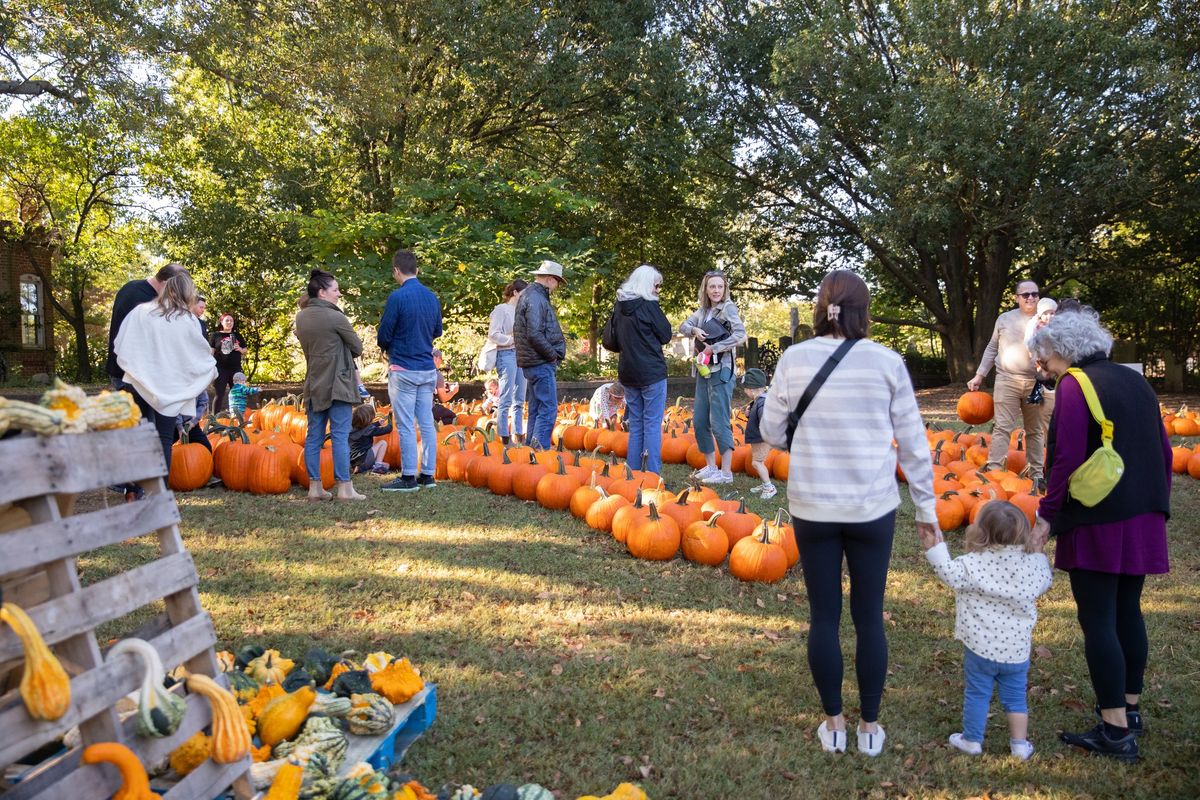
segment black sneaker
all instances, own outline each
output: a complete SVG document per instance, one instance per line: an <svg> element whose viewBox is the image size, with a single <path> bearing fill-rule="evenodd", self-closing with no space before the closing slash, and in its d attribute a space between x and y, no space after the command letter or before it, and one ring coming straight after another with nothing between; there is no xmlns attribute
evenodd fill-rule
<svg viewBox="0 0 1200 800"><path fill-rule="evenodd" d="M1104 723L1100 723L1091 730L1081 733L1072 733L1064 732L1060 733L1060 740L1067 744L1101 755L1114 758L1125 763L1135 763L1139 757L1138 745L1134 734L1130 733L1118 739L1111 739L1105 732Z"/></svg>
<svg viewBox="0 0 1200 800"><path fill-rule="evenodd" d="M419 487L417 481L411 476L402 476L380 486L383 492L413 492L418 491Z"/></svg>
<svg viewBox="0 0 1200 800"><path fill-rule="evenodd" d="M1134 710L1126 709L1126 715L1128 727L1131 734L1138 737L1142 736L1144 732L1144 720L1139 710ZM1094 711L1097 718L1102 720L1100 707L1096 704Z"/></svg>
<svg viewBox="0 0 1200 800"><path fill-rule="evenodd" d="M417 486L422 489L427 489L436 488L438 485L435 480L433 475L425 474L421 474L417 477L416 482Z"/></svg>

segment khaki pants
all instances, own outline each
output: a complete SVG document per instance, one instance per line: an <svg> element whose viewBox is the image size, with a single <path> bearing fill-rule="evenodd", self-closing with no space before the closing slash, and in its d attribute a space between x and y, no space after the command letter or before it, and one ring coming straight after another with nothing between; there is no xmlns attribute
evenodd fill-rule
<svg viewBox="0 0 1200 800"><path fill-rule="evenodd" d="M1044 478L1045 431L1053 409L1054 397L1053 392L1044 392L1042 404L1033 405L1026 402L1034 386L1034 379L997 373L993 394L995 418L988 458L987 469L1004 468L1012 432L1019 427L1024 427L1028 476L1036 480Z"/></svg>

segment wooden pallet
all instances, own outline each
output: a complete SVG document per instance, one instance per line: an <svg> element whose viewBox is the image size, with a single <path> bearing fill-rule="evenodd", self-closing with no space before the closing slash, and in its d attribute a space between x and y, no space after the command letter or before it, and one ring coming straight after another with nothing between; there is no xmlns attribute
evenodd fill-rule
<svg viewBox="0 0 1200 800"><path fill-rule="evenodd" d="M138 737L131 718L120 723L115 707L119 700L139 687L142 671L131 655L105 665L96 628L162 600L165 610L134 632L155 647L168 671L181 663L194 672L214 676L223 684L214 655L216 637L212 622L199 603L196 568L178 533L179 511L164 481L165 470L160 442L152 426L141 425L131 429L49 437L22 437L0 441L0 504L15 503L25 508L33 519L30 527L0 534L0 589L25 609L71 675L71 705L65 716L50 723L30 719L15 689L0 696L0 769L19 763L32 751L61 739L65 732L78 724L83 744L31 768L10 788L0 783L0 800L42 799L107 800L121 783L116 770L108 765L81 765L82 745L113 740L127 744L146 765L156 763L212 720L206 699L187 696L187 712L177 733L164 739ZM249 797L248 759L227 766L208 761L164 794L165 800L210 800L232 787L236 797ZM156 557L141 566L88 585L81 582L75 559L96 549L133 539L156 545ZM114 505L74 514L75 495L126 482L136 482L147 493L143 501L127 504L110 492ZM6 626L0 628L0 681L21 668L22 648L15 634Z"/></svg>

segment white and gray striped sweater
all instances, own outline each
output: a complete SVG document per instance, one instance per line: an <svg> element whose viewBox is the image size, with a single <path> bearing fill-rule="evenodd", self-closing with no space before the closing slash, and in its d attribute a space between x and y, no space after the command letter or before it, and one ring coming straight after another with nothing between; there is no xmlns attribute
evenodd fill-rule
<svg viewBox="0 0 1200 800"><path fill-rule="evenodd" d="M929 444L907 370L899 354L866 338L855 344L816 394L797 427L790 455L788 488L789 512L799 519L824 522L865 522L881 517L900 504L896 474L897 456L908 482L919 522L936 521ZM780 449L785 449L787 417L818 370L843 340L820 336L791 346L780 358L767 396L760 427L765 440Z"/></svg>

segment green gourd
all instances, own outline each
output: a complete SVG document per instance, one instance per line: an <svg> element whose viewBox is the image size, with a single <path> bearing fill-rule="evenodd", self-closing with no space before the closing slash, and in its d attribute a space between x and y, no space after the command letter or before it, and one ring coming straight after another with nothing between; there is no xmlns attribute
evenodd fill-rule
<svg viewBox="0 0 1200 800"><path fill-rule="evenodd" d="M357 735L377 735L385 733L390 729L394 716L394 707L386 698L374 693L355 693L351 697L352 708L346 716L350 732Z"/></svg>
<svg viewBox="0 0 1200 800"><path fill-rule="evenodd" d="M537 784L524 784L517 791L517 796L518 800L555 800L554 795L547 789Z"/></svg>
<svg viewBox="0 0 1200 800"><path fill-rule="evenodd" d="M317 693L317 697L309 711L309 715L319 715L334 718L341 718L346 716L352 708L351 699L340 697L324 691Z"/></svg>
<svg viewBox="0 0 1200 800"><path fill-rule="evenodd" d="M122 640L112 647L106 656L107 660L127 654L137 657L144 663L144 675L138 694L138 706L136 716L136 730L140 736L159 738L171 735L178 729L186 710L186 701L180 696L168 691L163 687L164 671L160 657L154 647L144 640L131 638Z"/></svg>
<svg viewBox="0 0 1200 800"><path fill-rule="evenodd" d="M331 718L320 716L308 718L300 733L294 740L281 742L273 748L272 754L278 759L287 758L295 752L310 747L321 754L328 765L331 773L336 773L344 761L348 747L348 740L344 731Z"/></svg>
<svg viewBox="0 0 1200 800"><path fill-rule="evenodd" d="M302 667L291 670L285 678L280 686L287 692L292 692L304 686L315 687L316 683L315 679Z"/></svg>
<svg viewBox="0 0 1200 800"><path fill-rule="evenodd" d="M258 693L260 685L254 678L239 670L235 670L224 673L229 682L230 688L238 701L244 703L253 699Z"/></svg>
<svg viewBox="0 0 1200 800"><path fill-rule="evenodd" d="M351 695L373 693L373 689L371 685L369 674L366 670L349 670L338 675L331 687L334 694L343 697L350 697Z"/></svg>
<svg viewBox="0 0 1200 800"><path fill-rule="evenodd" d="M255 659L263 655L265 649L262 645L250 644L243 647L236 653L235 664L239 669L244 670Z"/></svg>
<svg viewBox="0 0 1200 800"><path fill-rule="evenodd" d="M308 650L302 661L302 668L313 677L317 685L323 686L328 682L333 665L338 662L338 658L319 647L313 647Z"/></svg>
<svg viewBox="0 0 1200 800"><path fill-rule="evenodd" d="M485 788L480 795L480 800L519 800L518 790L517 787L511 784L494 784Z"/></svg>

